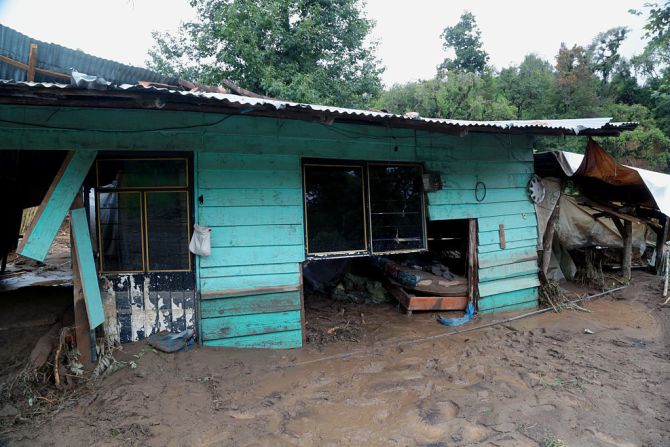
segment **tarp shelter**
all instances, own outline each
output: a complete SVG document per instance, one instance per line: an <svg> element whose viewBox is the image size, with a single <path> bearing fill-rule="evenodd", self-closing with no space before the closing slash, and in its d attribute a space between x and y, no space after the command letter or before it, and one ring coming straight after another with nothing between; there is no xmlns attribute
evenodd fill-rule
<svg viewBox="0 0 670 447"><path fill-rule="evenodd" d="M573 199L564 210L560 207L561 225L566 226L569 222L576 234L571 234L567 231L561 231L565 240L560 240L568 247L582 246L590 241L596 245L616 246L611 237L593 237L586 222L588 216L599 229L599 236L612 235L611 229L616 228L624 240L624 263L630 267L630 249L634 244L641 248L644 244L644 234L641 229L643 225L650 225L657 233L657 245L663 244L667 237L670 211L670 175L624 165L618 162L594 141L590 139L584 155L575 153L560 151L540 153L534 155L536 174L545 178L549 191L554 186L552 179L572 180L580 194L580 200ZM555 199L551 205L538 207L538 222L544 223L549 220L549 211L557 201ZM609 217L612 224L597 221L603 217ZM657 268L660 263L659 249L656 260ZM546 238L545 230L541 229L540 234ZM580 227L583 234L579 233Z"/></svg>
<svg viewBox="0 0 670 447"><path fill-rule="evenodd" d="M624 165L619 163L594 141L589 139L585 155L570 152L560 151L541 153L535 155L535 173L542 177L557 177L572 178L588 196L597 200L607 202L614 202L657 209L666 216L670 216L670 175Z"/></svg>

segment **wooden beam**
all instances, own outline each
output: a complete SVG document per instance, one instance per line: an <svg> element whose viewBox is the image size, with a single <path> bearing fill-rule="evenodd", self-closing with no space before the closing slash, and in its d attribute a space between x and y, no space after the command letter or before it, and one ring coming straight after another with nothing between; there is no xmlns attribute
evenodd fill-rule
<svg viewBox="0 0 670 447"><path fill-rule="evenodd" d="M74 252L80 280L86 306L86 311L90 328L95 328L105 321L104 313L97 272L94 259L87 217L84 208L77 208L70 211L71 227L73 232L74 246Z"/></svg>
<svg viewBox="0 0 670 447"><path fill-rule="evenodd" d="M478 281L479 283L478 272L478 224L477 219L470 219L468 222L468 252L467 257L468 269L467 273L468 287L468 299L477 309L477 303L479 296Z"/></svg>
<svg viewBox="0 0 670 447"><path fill-rule="evenodd" d="M89 324L79 268L77 260L76 245L74 239L74 232L72 222L70 220L71 264L72 268L74 311L76 342L77 348L81 355L80 360L87 369L93 364L91 329ZM83 201L79 195L73 205L73 209L83 207Z"/></svg>
<svg viewBox="0 0 670 447"><path fill-rule="evenodd" d="M31 44L29 52L29 60L27 72L27 82L34 82L35 78L35 72L37 61L37 56L38 44Z"/></svg>
<svg viewBox="0 0 670 447"><path fill-rule="evenodd" d="M57 234L65 218L76 195L83 183L97 154L97 151L90 151L78 150L69 152L59 170L40 205L37 213L17 249L18 254L40 261L44 261L51 245Z"/></svg>
<svg viewBox="0 0 670 447"><path fill-rule="evenodd" d="M663 269L662 271L663 261L663 255L664 251L663 249L668 237L668 233L670 230L670 220L667 216L663 216L662 221L662 229L656 231L657 239L656 248L656 252L655 267L657 275L663 275Z"/></svg>
<svg viewBox="0 0 670 447"><path fill-rule="evenodd" d="M542 274L541 278L546 279L546 275L550 263L553 245L553 241L556 225L560 216L560 198L556 203L556 204L548 221L542 241L543 247L542 257L540 267Z"/></svg>
<svg viewBox="0 0 670 447"><path fill-rule="evenodd" d="M35 67L35 72L57 78L69 81L70 79L70 75L66 73L58 72L46 69ZM5 56L0 55L0 61L16 67L26 71L29 69L29 65L15 60Z"/></svg>
<svg viewBox="0 0 670 447"><path fill-rule="evenodd" d="M201 299L212 299L232 297L245 296L292 291L300 291L300 284L295 285L283 286L261 287L246 289L233 289L218 291L209 291L201 292Z"/></svg>
<svg viewBox="0 0 670 447"><path fill-rule="evenodd" d="M631 280L632 258L632 242L633 238L632 229L632 223L629 221L625 221L624 224L623 250L622 263L622 269L623 277L624 281L628 282Z"/></svg>

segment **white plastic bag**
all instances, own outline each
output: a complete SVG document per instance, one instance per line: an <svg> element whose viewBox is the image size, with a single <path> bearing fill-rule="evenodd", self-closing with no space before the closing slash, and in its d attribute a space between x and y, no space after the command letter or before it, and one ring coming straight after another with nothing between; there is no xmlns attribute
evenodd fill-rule
<svg viewBox="0 0 670 447"><path fill-rule="evenodd" d="M189 250L194 254L205 257L210 256L211 252L211 240L210 236L211 230L209 227L205 227L194 224L194 229L193 234L191 240L189 244Z"/></svg>

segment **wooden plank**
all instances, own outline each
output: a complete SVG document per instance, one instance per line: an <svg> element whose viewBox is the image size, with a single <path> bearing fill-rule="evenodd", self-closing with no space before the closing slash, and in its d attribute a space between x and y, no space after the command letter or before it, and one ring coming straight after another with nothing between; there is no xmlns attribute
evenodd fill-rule
<svg viewBox="0 0 670 447"><path fill-rule="evenodd" d="M622 272L624 281L630 282L631 278L632 262L632 242L633 238L632 227L632 223L629 221L624 221L623 253L622 260Z"/></svg>
<svg viewBox="0 0 670 447"><path fill-rule="evenodd" d="M241 337L206 340L202 343L205 346L239 348L256 348L285 349L298 348L303 347L301 331L295 329L294 331L276 332L268 334L253 335Z"/></svg>
<svg viewBox="0 0 670 447"><path fill-rule="evenodd" d="M663 248L667 240L670 229L670 218L664 215L661 219L662 225L662 229L656 231L657 239L656 246L656 250L655 265L656 275L662 275L663 257L664 252Z"/></svg>
<svg viewBox="0 0 670 447"><path fill-rule="evenodd" d="M104 322L105 318L98 280L95 262L93 256L93 251L86 214L84 208L79 208L71 210L70 217L74 234L74 244L76 257L76 261L80 276L85 300L89 324L91 328L95 328Z"/></svg>
<svg viewBox="0 0 670 447"><path fill-rule="evenodd" d="M209 318L201 320L202 331L204 340L211 340L252 335L295 330L300 332L300 310L281 312Z"/></svg>
<svg viewBox="0 0 670 447"><path fill-rule="evenodd" d="M537 274L533 274L531 275L508 278L494 281L482 282L479 283L479 293L481 298L488 296L502 294L502 293L525 289L539 286L540 284Z"/></svg>
<svg viewBox="0 0 670 447"><path fill-rule="evenodd" d="M17 249L18 254L40 261L44 261L51 245L57 234L64 220L77 193L80 189L93 161L97 156L97 151L84 151L78 150L69 152L46 194L32 223Z"/></svg>
<svg viewBox="0 0 670 447"><path fill-rule="evenodd" d="M488 188L485 197L480 202L477 198L475 188L469 188L465 189L445 189L427 194L429 205L457 204L471 204L488 203L511 202L527 200L528 193L526 188Z"/></svg>
<svg viewBox="0 0 670 447"><path fill-rule="evenodd" d="M426 296L418 296L408 292L398 284L389 279L385 279L383 285L406 310L411 311L418 310L416 311L457 310L464 310L467 306L468 300L468 296L452 296L448 297Z"/></svg>
<svg viewBox="0 0 670 447"><path fill-rule="evenodd" d="M299 273L299 264L295 262L292 263L268 264L259 264L244 266L218 267L205 267L201 268L201 277L206 278L256 275L291 273Z"/></svg>
<svg viewBox="0 0 670 447"><path fill-rule="evenodd" d="M491 160L533 162L533 155L532 148L524 147L503 148L500 143L494 143L483 146L479 144L474 145L457 137L445 135L445 136L452 139L439 141L441 136L435 137L435 134L427 134L425 138L417 138L417 154L421 159L449 162L454 162L478 160L489 161Z"/></svg>
<svg viewBox="0 0 670 447"><path fill-rule="evenodd" d="M257 226L268 225L302 225L303 215L302 206L252 206L248 207L216 207L200 208L199 213L200 221L201 225L214 227L219 226L255 226L259 232L263 230Z"/></svg>
<svg viewBox="0 0 670 447"><path fill-rule="evenodd" d="M534 174L534 169L533 162L508 161L504 161L492 159L493 160L463 160L456 163L452 162L430 161L426 161L426 169L439 172L443 175L459 174L478 175L486 175L487 173L506 174Z"/></svg>
<svg viewBox="0 0 670 447"><path fill-rule="evenodd" d="M531 226L519 228L514 228L510 229L506 224L502 223L498 225L505 225L505 236L506 242L521 241L519 240L537 239L537 230L535 226ZM499 230L493 231L479 232L479 241L480 245L499 244Z"/></svg>
<svg viewBox="0 0 670 447"><path fill-rule="evenodd" d="M527 247L537 247L537 238L532 238L534 239L530 239L508 242L506 244L506 248L501 248L499 243L483 245L478 246L478 253L486 253L499 252L505 250L515 249Z"/></svg>
<svg viewBox="0 0 670 447"><path fill-rule="evenodd" d="M429 205L428 209L431 220L462 219L472 218L497 217L514 211L519 215L522 213L530 214L535 212L533 204L528 200L503 203L481 204L463 204L441 205Z"/></svg>
<svg viewBox="0 0 670 447"><path fill-rule="evenodd" d="M300 245L291 245L283 246L279 245L277 246L255 247L242 247L212 248L210 256L201 258L201 267L213 267L234 266L285 263L302 262L305 258L304 246Z"/></svg>
<svg viewBox="0 0 670 447"><path fill-rule="evenodd" d="M258 226L212 227L211 236L211 246L219 248L230 247L243 247L270 246L280 243L283 245L302 245L304 242L304 233L302 225L297 225L265 225L260 228Z"/></svg>
<svg viewBox="0 0 670 447"><path fill-rule="evenodd" d="M198 180L200 188L214 188L225 189L229 188L236 189L252 186L258 188L301 188L301 173L299 169L291 171L255 170L227 170L205 169L201 168L199 171Z"/></svg>
<svg viewBox="0 0 670 447"><path fill-rule="evenodd" d="M301 167L300 157L296 155L269 155L247 154L233 154L217 152L201 152L201 166L209 170L262 170L285 171L299 171Z"/></svg>
<svg viewBox="0 0 670 447"><path fill-rule="evenodd" d="M481 181L485 183L487 188L522 188L526 187L532 175L530 174L507 174L503 173L489 172L489 173L477 175L473 174L448 174L441 175L442 184L444 189L474 189L477 182Z"/></svg>
<svg viewBox="0 0 670 447"><path fill-rule="evenodd" d="M480 269L478 273L480 282L492 281L519 276L524 276L530 274L534 274L538 272L537 260L530 260L528 261L519 262L511 264L502 265Z"/></svg>
<svg viewBox="0 0 670 447"><path fill-rule="evenodd" d="M535 309L539 306L537 301L529 301L522 303L489 309L484 309L479 312L482 315L500 314L505 313L520 312Z"/></svg>
<svg viewBox="0 0 670 447"><path fill-rule="evenodd" d="M35 78L35 70L37 62L38 45L33 43L34 44L30 44L29 55L29 60L27 72L27 82L34 82Z"/></svg>
<svg viewBox="0 0 670 447"><path fill-rule="evenodd" d="M499 224L499 245L500 249L505 249L506 247L505 231L505 227L504 224Z"/></svg>
<svg viewBox="0 0 670 447"><path fill-rule="evenodd" d="M73 292L76 345L81 355L80 359L86 368L90 368L93 363L91 332L86 308L86 304L78 265L77 261L76 246L74 242L74 232L72 228L72 222L70 222L71 265L72 269Z"/></svg>
<svg viewBox="0 0 670 447"><path fill-rule="evenodd" d="M510 310L511 306L525 305L527 307L532 307L537 306L539 295L538 288L528 288L499 294L481 298L479 302L479 311L494 310L499 310L503 311Z"/></svg>
<svg viewBox="0 0 670 447"><path fill-rule="evenodd" d="M534 211L530 213L520 213L507 214L513 210L508 210L508 211L499 215L490 217L482 217L478 219L479 230L480 234L491 231L497 231L500 224L504 224L507 230L518 228L526 228L530 227L534 229L537 236L537 219Z"/></svg>
<svg viewBox="0 0 670 447"><path fill-rule="evenodd" d="M267 287L261 287L245 289L229 290L219 290L201 291L201 299L214 299L230 297L234 297L272 293L278 293L298 290L298 286L294 285L287 286Z"/></svg>
<svg viewBox="0 0 670 447"><path fill-rule="evenodd" d="M39 73L69 81L70 79L70 75L65 73L57 72L50 70L35 67L35 71ZM24 70L28 72L29 65L23 63L2 55L0 55L0 61Z"/></svg>
<svg viewBox="0 0 670 447"><path fill-rule="evenodd" d="M300 291L273 293L240 297L231 297L227 298L202 300L201 305L201 318L208 318L226 316L241 315L300 310L301 301L300 298Z"/></svg>
<svg viewBox="0 0 670 447"><path fill-rule="evenodd" d="M471 219L468 223L468 241L467 264L468 296L470 304L471 303L476 307L479 296L478 291L479 276L478 273L478 254L476 248L478 244L478 223L476 219Z"/></svg>
<svg viewBox="0 0 670 447"><path fill-rule="evenodd" d="M299 188L283 188L277 189L271 188L259 189L243 188L223 189L201 188L199 193L203 198L203 203L199 206L204 207L241 206L278 206L293 205L302 206L302 190Z"/></svg>
<svg viewBox="0 0 670 447"><path fill-rule="evenodd" d="M524 247L526 248L511 249L487 253L479 253L479 269L501 265L511 264L519 262L537 259L537 252L536 247Z"/></svg>
<svg viewBox="0 0 670 447"><path fill-rule="evenodd" d="M201 278L201 290L205 291L216 290L231 290L266 287L290 286L294 286L298 284L300 275L299 273L290 273L286 274L258 275L211 278Z"/></svg>

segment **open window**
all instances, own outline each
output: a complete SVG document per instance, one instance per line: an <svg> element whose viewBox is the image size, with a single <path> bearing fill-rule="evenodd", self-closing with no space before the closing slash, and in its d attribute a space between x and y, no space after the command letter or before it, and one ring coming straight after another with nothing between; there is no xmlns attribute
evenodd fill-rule
<svg viewBox="0 0 670 447"><path fill-rule="evenodd" d="M191 258L188 248L190 227L188 159L182 158L148 159L99 159L96 163L96 202L100 264L102 273L185 272L191 271Z"/></svg>
<svg viewBox="0 0 670 447"><path fill-rule="evenodd" d="M319 161L304 163L303 170L305 210L305 234L307 255L312 258L329 257L343 257L423 251L427 249L426 241L425 210L422 186L422 166L414 164L366 163L331 163Z"/></svg>

